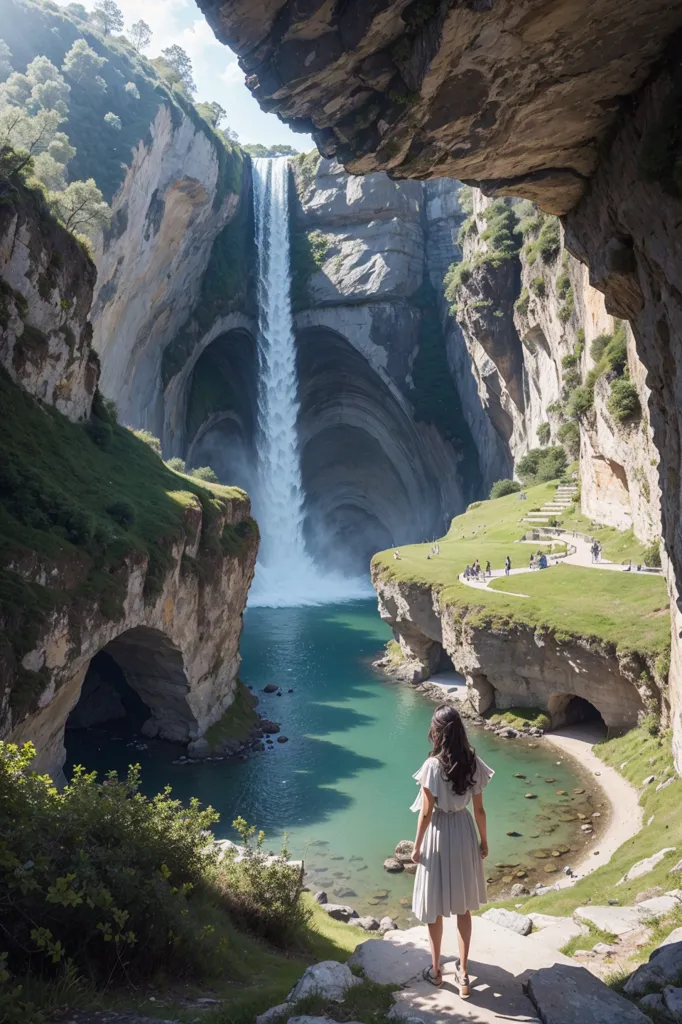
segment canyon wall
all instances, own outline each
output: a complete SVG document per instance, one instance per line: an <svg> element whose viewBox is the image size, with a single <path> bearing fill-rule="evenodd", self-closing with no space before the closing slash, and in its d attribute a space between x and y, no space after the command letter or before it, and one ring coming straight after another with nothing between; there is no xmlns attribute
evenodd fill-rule
<svg viewBox="0 0 682 1024"><path fill-rule="evenodd" d="M95 257L98 273L93 305L94 345L100 355L102 392L116 402L123 421L135 427L144 427L159 437L163 432L164 416L161 360L165 349L175 338L197 300L216 236L236 214L243 190L249 186L242 180L243 160L240 150L229 151L185 113L162 103L145 139L133 151L124 182L114 199L112 225L96 239Z"/></svg>

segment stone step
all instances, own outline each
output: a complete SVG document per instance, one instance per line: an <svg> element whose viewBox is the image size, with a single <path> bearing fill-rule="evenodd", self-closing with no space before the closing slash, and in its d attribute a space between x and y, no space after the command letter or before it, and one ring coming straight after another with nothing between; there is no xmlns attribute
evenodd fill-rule
<svg viewBox="0 0 682 1024"><path fill-rule="evenodd" d="M585 969L574 964L567 966L562 964L538 970L531 975L528 981L527 990L543 1024L650 1024L650 1019L628 1000L614 991Z"/></svg>
<svg viewBox="0 0 682 1024"><path fill-rule="evenodd" d="M533 930L531 934L533 938L541 937L541 941L552 949L559 950L568 942L574 938L587 933L589 929L586 925L577 922L571 918L535 913L528 913L533 923Z"/></svg>
<svg viewBox="0 0 682 1024"><path fill-rule="evenodd" d="M579 923L586 923L619 936L643 926L649 921L656 920L668 915L681 906L680 898L672 893L651 898L633 906L586 906L577 908L572 916Z"/></svg>
<svg viewBox="0 0 682 1024"><path fill-rule="evenodd" d="M470 1021L480 1024L500 1024L501 1020L537 1022L537 1015L523 989L530 971L555 965L571 965L572 961L544 943L542 935L523 937L479 917L474 917L469 973L471 985L471 1000L462 1002L454 982L455 958L458 954L456 918L444 918L443 955L445 961L443 986L438 990L421 978L422 971L430 962L427 930L422 927L388 933L384 940L370 940L360 945L348 963L360 966L371 980L384 984L394 983L404 987L396 996L395 1016L418 1017L426 1024L463 1024Z"/></svg>

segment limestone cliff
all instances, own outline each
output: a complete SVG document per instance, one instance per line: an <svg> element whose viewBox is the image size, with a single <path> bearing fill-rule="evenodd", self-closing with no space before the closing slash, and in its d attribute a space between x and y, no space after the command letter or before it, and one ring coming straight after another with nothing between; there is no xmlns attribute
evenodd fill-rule
<svg viewBox="0 0 682 1024"><path fill-rule="evenodd" d="M123 420L134 426L142 426L161 436L164 420L162 361L164 350L174 341L197 301L216 237L237 212L243 189L249 186L242 179L243 157L239 149L227 150L214 135L183 112L162 103L149 130L148 137L140 140L132 155L123 185L114 198L112 226L97 240L95 258L98 274L93 306L94 344L100 355L102 367L101 387L105 395L115 400Z"/></svg>
<svg viewBox="0 0 682 1024"><path fill-rule="evenodd" d="M442 664L444 655L466 679L469 704L480 713L492 708L537 707L549 712L554 727L566 724L570 698L581 697L597 708L608 727L620 731L634 726L644 710L655 710L668 720L666 681L657 678L653 659L635 651L619 652L614 645L595 642L593 638L557 636L549 630L518 623L505 625L486 620L480 607L452 606L442 599L438 589L423 584L398 581L377 565L372 566L372 580L378 594L381 617L390 625L400 645L403 659L398 674L414 683L425 679Z"/></svg>
<svg viewBox="0 0 682 1024"><path fill-rule="evenodd" d="M432 284L427 257L431 241L425 188L418 182L394 183L385 175L350 176L337 164L311 155L292 161L296 191L292 220L292 282L298 336L302 411L302 466L310 510L323 524L334 520L341 490L346 503L355 505L355 519L378 520L394 543L439 533L448 517L480 491L476 453L453 374L449 370L437 294ZM330 460L336 467L333 475L325 468ZM365 434L365 444L353 444Z"/></svg>
<svg viewBox="0 0 682 1024"><path fill-rule="evenodd" d="M228 709L235 694L241 617L254 568L258 537L246 494L235 488L210 487L169 470L151 448L117 423L111 408L97 391L98 361L90 346L89 310L95 276L93 265L83 249L45 210L41 197L16 180L2 180L3 208L0 224L0 327L2 431L0 435L0 736L36 742L38 766L59 775L64 758L63 735L66 718L76 702L91 659L103 648L114 657L150 712L146 733L186 741L199 736Z"/></svg>
<svg viewBox="0 0 682 1024"><path fill-rule="evenodd" d="M0 214L0 363L14 380L33 396L49 403L71 419L82 420L88 418L98 376L97 361L89 346L91 328L87 319L95 277L95 268L80 244L55 224L46 212L40 195L28 189L19 176L3 181Z"/></svg>

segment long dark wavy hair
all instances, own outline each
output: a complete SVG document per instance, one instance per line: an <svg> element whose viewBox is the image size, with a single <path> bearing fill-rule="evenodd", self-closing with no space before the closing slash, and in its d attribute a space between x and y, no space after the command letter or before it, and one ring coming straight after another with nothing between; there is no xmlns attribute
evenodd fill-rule
<svg viewBox="0 0 682 1024"><path fill-rule="evenodd" d="M473 785L476 766L476 756L474 748L470 744L460 714L455 708L449 705L440 705L433 715L428 738L432 745L431 756L438 759L442 764L444 773L456 794L462 795Z"/></svg>

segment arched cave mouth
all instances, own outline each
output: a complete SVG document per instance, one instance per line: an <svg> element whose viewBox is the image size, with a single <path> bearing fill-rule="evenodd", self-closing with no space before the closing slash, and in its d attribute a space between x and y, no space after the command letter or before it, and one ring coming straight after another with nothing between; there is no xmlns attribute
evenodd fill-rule
<svg viewBox="0 0 682 1024"><path fill-rule="evenodd" d="M239 485L251 493L255 484L258 362L255 337L244 329L240 328L225 332L208 345L196 361L188 382L185 412L186 461L188 468L210 465L222 482Z"/></svg>
<svg viewBox="0 0 682 1024"><path fill-rule="evenodd" d="M429 464L430 457L420 431L412 419L407 401L398 391L394 393L365 358L344 336L328 328L316 326L297 331L297 354L300 405L299 432L303 485L306 498L305 534L307 546L320 565L350 573L366 572L372 555L387 547L441 535L445 526L438 477Z"/></svg>
<svg viewBox="0 0 682 1024"><path fill-rule="evenodd" d="M548 704L548 711L550 715L552 728L557 728L569 726L585 726L596 732L607 735L607 727L601 713L596 706L584 698L574 694L558 694L551 697Z"/></svg>
<svg viewBox="0 0 682 1024"><path fill-rule="evenodd" d="M83 733L92 730L100 731L103 736L142 743L150 739L159 739L183 744L197 734L197 724L188 700L189 687L181 653L163 632L146 627L136 627L125 632L108 644L92 658L83 682L80 695L66 722L65 741L68 763L76 763L79 750L90 748L82 741Z"/></svg>

